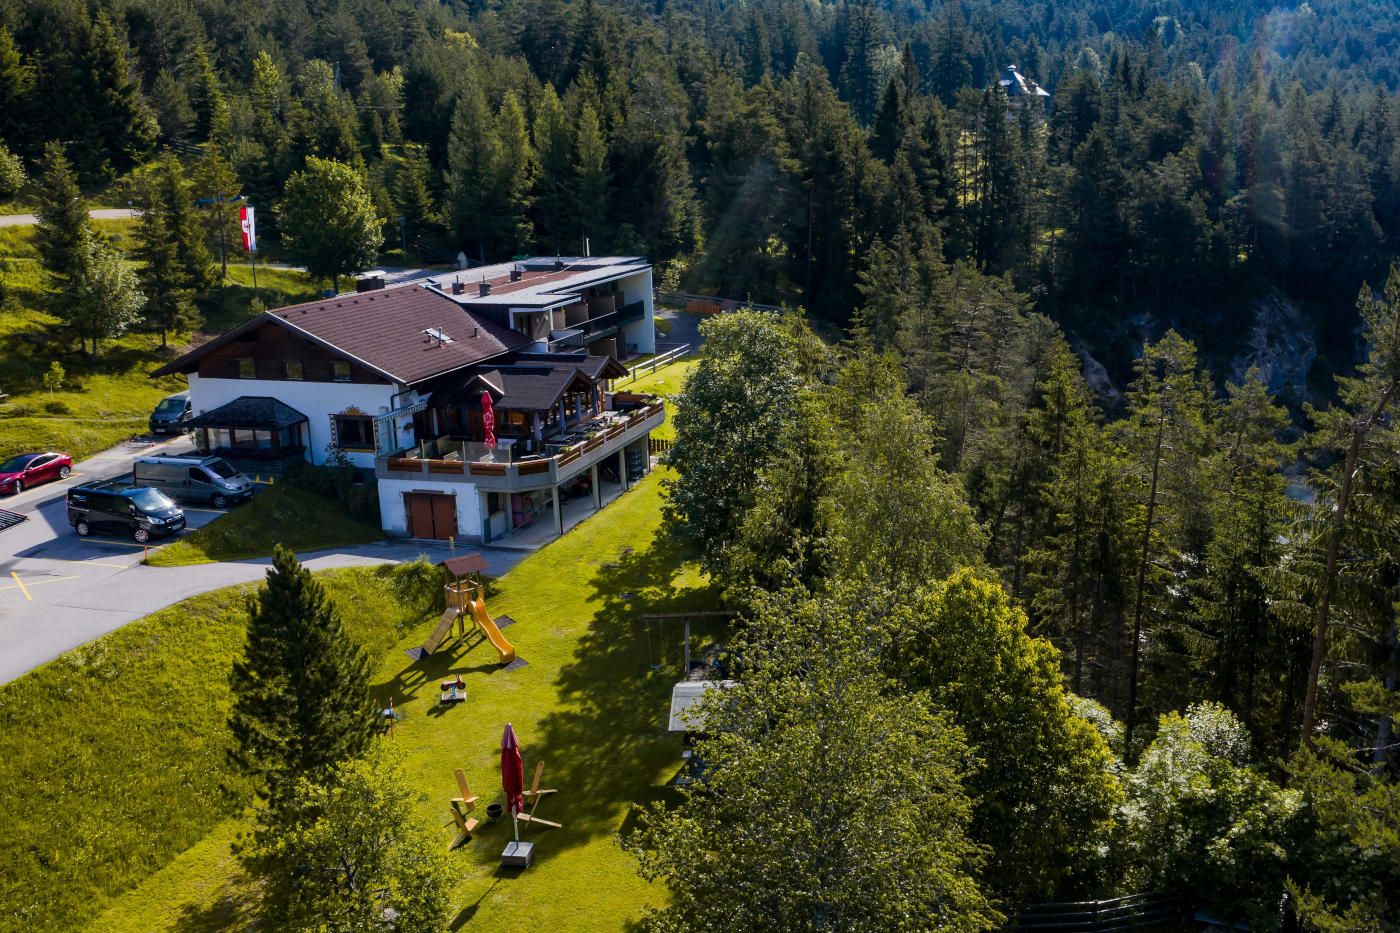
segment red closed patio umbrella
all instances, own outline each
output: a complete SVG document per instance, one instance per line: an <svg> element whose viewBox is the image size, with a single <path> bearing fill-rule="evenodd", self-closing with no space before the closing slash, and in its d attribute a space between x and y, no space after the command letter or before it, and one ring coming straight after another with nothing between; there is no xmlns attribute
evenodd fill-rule
<svg viewBox="0 0 1400 933"><path fill-rule="evenodd" d="M512 817L517 842L518 840L518 822L514 819L523 806L523 764L518 739L510 723L505 726L501 742L501 762L502 784L506 799L507 807Z"/></svg>
<svg viewBox="0 0 1400 933"><path fill-rule="evenodd" d="M485 447L489 450L494 450L497 446L497 438L495 432L495 423L493 401L489 392L482 391L482 412Z"/></svg>

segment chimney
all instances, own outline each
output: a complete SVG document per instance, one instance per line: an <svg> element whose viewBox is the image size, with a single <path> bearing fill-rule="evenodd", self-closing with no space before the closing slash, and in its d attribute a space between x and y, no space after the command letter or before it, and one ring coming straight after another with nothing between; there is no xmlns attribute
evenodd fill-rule
<svg viewBox="0 0 1400 933"><path fill-rule="evenodd" d="M522 270L518 267L513 267L510 272L510 282L520 282L522 275Z"/></svg>
<svg viewBox="0 0 1400 933"><path fill-rule="evenodd" d="M491 294L491 287L490 283L483 279L479 284L479 296L483 297Z"/></svg>
<svg viewBox="0 0 1400 933"><path fill-rule="evenodd" d="M451 287L451 293L454 295L461 295L465 294L465 283L454 280Z"/></svg>

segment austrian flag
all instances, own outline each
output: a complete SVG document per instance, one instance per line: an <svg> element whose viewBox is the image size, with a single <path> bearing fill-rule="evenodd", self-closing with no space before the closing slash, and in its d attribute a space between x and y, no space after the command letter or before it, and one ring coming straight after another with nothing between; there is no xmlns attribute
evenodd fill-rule
<svg viewBox="0 0 1400 933"><path fill-rule="evenodd" d="M254 208L250 206L242 206L240 210L240 223L243 241L243 247L246 251L253 252L257 250Z"/></svg>

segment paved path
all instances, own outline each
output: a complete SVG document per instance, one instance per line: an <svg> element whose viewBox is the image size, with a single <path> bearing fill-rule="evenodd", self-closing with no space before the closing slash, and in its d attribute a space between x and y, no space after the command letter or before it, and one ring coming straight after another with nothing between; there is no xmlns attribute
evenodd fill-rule
<svg viewBox="0 0 1400 933"><path fill-rule="evenodd" d="M91 209L88 213L90 218L96 220L113 220L130 219L141 211L124 208L110 208L108 209ZM38 220L37 215L30 213L0 216L0 227L15 226L27 226L36 224Z"/></svg>
<svg viewBox="0 0 1400 933"><path fill-rule="evenodd" d="M66 488L78 482L111 478L129 472L133 458L153 450L171 454L185 449L189 441L180 438L155 444L139 442L122 445L78 464L70 481L37 487L16 496L0 498L0 508L26 515L28 520L0 533L0 683L8 682L73 648L188 597L230 585L255 582L263 578L271 558L167 568L141 565L144 549L129 540L97 535L82 540L73 533L66 519ZM402 562L424 554L438 562L450 554L446 546L429 543L386 541L367 545L301 554L308 566L317 569ZM526 556L526 551L484 550L490 575L503 574ZM185 509L191 530L217 519L221 513L215 509Z"/></svg>

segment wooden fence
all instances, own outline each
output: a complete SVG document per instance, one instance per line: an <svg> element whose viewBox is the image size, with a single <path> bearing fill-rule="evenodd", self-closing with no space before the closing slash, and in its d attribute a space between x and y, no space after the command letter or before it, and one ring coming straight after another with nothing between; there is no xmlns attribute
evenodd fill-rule
<svg viewBox="0 0 1400 933"><path fill-rule="evenodd" d="M682 345L641 363L631 369L628 377L624 380L620 380L615 384L619 385L633 382L641 375L666 365L679 359L690 352L690 344L682 344Z"/></svg>

